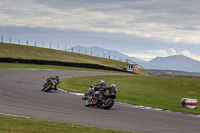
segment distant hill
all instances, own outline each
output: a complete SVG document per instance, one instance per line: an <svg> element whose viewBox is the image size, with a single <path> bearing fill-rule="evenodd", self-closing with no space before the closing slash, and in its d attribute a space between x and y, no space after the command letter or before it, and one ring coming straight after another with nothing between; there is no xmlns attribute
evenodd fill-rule
<svg viewBox="0 0 200 133"><path fill-rule="evenodd" d="M183 55L173 55L175 56L163 57L157 57L149 62L147 63L142 63L141 65L146 68L148 69L152 69L167 70L173 70L189 72L200 72L200 62L192 59Z"/></svg>
<svg viewBox="0 0 200 133"><path fill-rule="evenodd" d="M183 55L177 55L165 57L157 57L148 62L145 61L137 58L135 57L130 57L127 55L126 55L114 50L110 50L98 47L88 47L90 48L80 46L77 46L73 47L73 52L78 53L84 54L101 57L107 58L111 57L109 58L117 60L120 59L128 59L133 61L134 62L135 62L146 69L150 69L167 70L171 70L189 72L200 72L200 62L192 59ZM66 50L72 52L72 48L70 48Z"/></svg>
<svg viewBox="0 0 200 133"><path fill-rule="evenodd" d="M114 50L110 50L98 47L97 46L93 47L88 47L77 46L73 47L73 52L79 53L80 51L80 53L89 55L96 56L100 57L109 58L109 55L111 59L119 60L120 59L129 59L137 63L146 63L146 61L139 59L135 57L130 57L127 55L126 55ZM72 48L69 48L66 50L72 52Z"/></svg>

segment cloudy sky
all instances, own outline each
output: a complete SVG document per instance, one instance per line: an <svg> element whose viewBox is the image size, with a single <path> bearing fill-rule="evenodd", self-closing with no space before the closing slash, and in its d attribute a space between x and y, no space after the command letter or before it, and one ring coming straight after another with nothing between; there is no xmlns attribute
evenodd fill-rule
<svg viewBox="0 0 200 133"><path fill-rule="evenodd" d="M35 41L41 46L42 40L47 47L51 41L56 49L58 43L60 49L64 49L66 45L69 48L77 45L87 47L97 46L103 48L113 50L148 61L158 56L163 57L181 54L192 58L196 60L200 61L200 0L118 0L43 0L1 0L0 5L0 36L3 36L5 41L9 42L9 39L12 38L12 42L17 43L20 38L20 43L25 43L29 39L29 43L34 45Z"/></svg>

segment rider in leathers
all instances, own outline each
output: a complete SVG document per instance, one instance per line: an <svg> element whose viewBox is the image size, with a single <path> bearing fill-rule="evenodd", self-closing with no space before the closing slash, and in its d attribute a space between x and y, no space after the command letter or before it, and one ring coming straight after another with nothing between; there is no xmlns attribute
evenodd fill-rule
<svg viewBox="0 0 200 133"><path fill-rule="evenodd" d="M94 91L93 89L94 92L97 91L101 88L103 88L107 87L106 82L104 80L100 80L100 82L91 86L92 87L94 87ZM94 93L90 91L88 91L82 98L82 99L86 99L86 96L92 93Z"/></svg>
<svg viewBox="0 0 200 133"><path fill-rule="evenodd" d="M43 91L48 87L51 82L51 80L56 80L57 81L57 85L55 85L54 91L55 90L57 90L57 86L59 84L59 76L53 77L52 76L49 78L47 78L47 80L44 84L42 89L41 90Z"/></svg>
<svg viewBox="0 0 200 133"><path fill-rule="evenodd" d="M107 97L105 98L116 98L117 88L116 90L116 85L115 84L111 84L111 87L106 87L102 88L104 91L109 90L109 93L105 93L103 94ZM91 103L92 105L96 105L96 101L93 99ZM99 87L99 89L100 89L100 88Z"/></svg>
<svg viewBox="0 0 200 133"><path fill-rule="evenodd" d="M102 89L107 90L109 90L109 93L107 94L106 95L107 98L111 97L116 96L117 91L116 86L115 84L112 84L111 87L106 87Z"/></svg>

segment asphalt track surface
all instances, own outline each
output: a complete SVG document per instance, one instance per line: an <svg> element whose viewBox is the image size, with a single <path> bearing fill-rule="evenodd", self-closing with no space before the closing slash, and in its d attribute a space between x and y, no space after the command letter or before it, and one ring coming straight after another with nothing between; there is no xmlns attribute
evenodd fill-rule
<svg viewBox="0 0 200 133"><path fill-rule="evenodd" d="M42 92L40 89L47 77L53 76L57 75L63 78L78 76L99 75L111 75L111 73L90 72L78 71L50 70L33 70L11 69L0 69L0 114L8 114L40 119L45 120L55 121L97 127L109 129L129 131L139 133L200 133L200 118L181 115L173 113L169 113L156 111L152 110L146 110L128 107L124 105L119 104L115 104L110 110L105 110L100 108L90 107L85 107L85 101L81 99L81 97L64 92L59 90L56 92L53 91L49 92Z"/></svg>

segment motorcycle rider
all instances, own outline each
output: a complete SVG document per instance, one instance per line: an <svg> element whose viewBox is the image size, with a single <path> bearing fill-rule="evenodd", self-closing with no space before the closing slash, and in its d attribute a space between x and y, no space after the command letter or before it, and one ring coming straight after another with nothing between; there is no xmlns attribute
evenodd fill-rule
<svg viewBox="0 0 200 133"><path fill-rule="evenodd" d="M105 97L109 97L116 96L117 90L116 85L115 84L111 84L111 87L106 87L102 89L106 90L109 90L109 93L105 95L107 96Z"/></svg>
<svg viewBox="0 0 200 133"><path fill-rule="evenodd" d="M104 80L100 80L100 82L91 86L92 87L94 87L94 92L97 91L101 88L103 88L107 87L106 82ZM90 91L89 91L86 93L85 94L82 98L82 99L86 99L86 96L92 93L94 93Z"/></svg>
<svg viewBox="0 0 200 133"><path fill-rule="evenodd" d="M55 84L55 89L53 89L57 91L57 86L59 83L59 77L57 75L54 79L53 77L52 80L56 80L57 82L56 86Z"/></svg>
<svg viewBox="0 0 200 133"><path fill-rule="evenodd" d="M53 80L56 80L58 85L59 83L59 76L53 77L52 76L49 78L47 78L47 80L44 84L42 89L40 90L44 91L50 84L52 79ZM53 90L57 90L57 85L55 85L55 89Z"/></svg>
<svg viewBox="0 0 200 133"><path fill-rule="evenodd" d="M96 84L92 85L95 86L95 91L101 89L99 88L103 88L107 87L106 82L104 80L100 80L100 82ZM99 86L99 87L98 88L98 86Z"/></svg>
<svg viewBox="0 0 200 133"><path fill-rule="evenodd" d="M102 89L106 91L107 90L109 90L109 93L108 94L106 93L103 94L107 97L105 98L113 98L113 96L116 98L117 89L115 84L111 84L111 87L98 88L101 89ZM91 105L96 105L96 102L94 98L91 103Z"/></svg>

